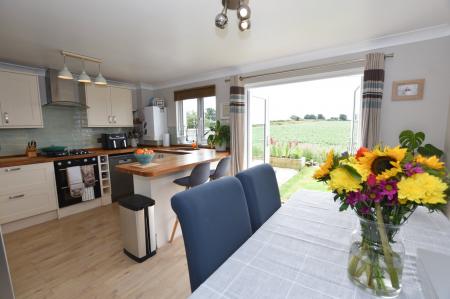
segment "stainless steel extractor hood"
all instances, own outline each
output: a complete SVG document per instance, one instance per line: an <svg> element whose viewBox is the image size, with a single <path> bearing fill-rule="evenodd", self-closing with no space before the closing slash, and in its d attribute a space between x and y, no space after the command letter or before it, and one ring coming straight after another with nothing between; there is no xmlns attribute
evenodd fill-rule
<svg viewBox="0 0 450 299"><path fill-rule="evenodd" d="M80 91L80 83L75 80L67 80L58 78L58 70L48 69L46 72L46 81L47 103L43 106L54 106L73 107L81 109L89 108L85 104L81 102Z"/></svg>

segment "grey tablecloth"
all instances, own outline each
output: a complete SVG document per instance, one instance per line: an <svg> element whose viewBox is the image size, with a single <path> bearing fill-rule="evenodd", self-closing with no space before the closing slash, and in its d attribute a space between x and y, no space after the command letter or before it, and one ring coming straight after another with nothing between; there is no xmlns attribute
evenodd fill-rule
<svg viewBox="0 0 450 299"><path fill-rule="evenodd" d="M338 212L338 204L334 202L330 193L311 191L299 191L289 202L285 204L242 246L192 294L191 298L329 298L373 298L352 284L347 276L348 251L352 232L358 225L357 218L352 211ZM403 289L399 298L412 298L425 299L416 272L416 248L423 248L448 254L450 250L450 224L446 217L438 213L429 214L425 209L419 208L402 229L400 235L405 245L406 253L403 277Z"/></svg>

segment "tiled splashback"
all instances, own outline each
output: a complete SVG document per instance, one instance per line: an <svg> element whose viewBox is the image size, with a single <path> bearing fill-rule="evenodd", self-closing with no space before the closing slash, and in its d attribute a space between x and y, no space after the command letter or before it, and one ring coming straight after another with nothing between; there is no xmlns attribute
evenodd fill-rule
<svg viewBox="0 0 450 299"><path fill-rule="evenodd" d="M0 129L0 156L11 155L24 154L27 142L31 140L36 140L38 148L54 145L68 146L70 148L78 148L101 147L97 140L102 133L111 133L128 132L132 128L88 128L83 126L86 122L86 112L75 108L57 107L46 106L42 108L44 123L44 128L36 129Z"/></svg>

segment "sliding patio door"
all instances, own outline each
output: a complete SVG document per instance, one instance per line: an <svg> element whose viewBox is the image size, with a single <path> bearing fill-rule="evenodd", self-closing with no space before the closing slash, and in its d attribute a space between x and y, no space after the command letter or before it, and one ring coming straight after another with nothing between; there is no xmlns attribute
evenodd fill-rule
<svg viewBox="0 0 450 299"><path fill-rule="evenodd" d="M268 109L268 99L260 96L252 95L249 91L248 97L249 101L248 116L248 167L264 163L269 163L270 151L270 125Z"/></svg>

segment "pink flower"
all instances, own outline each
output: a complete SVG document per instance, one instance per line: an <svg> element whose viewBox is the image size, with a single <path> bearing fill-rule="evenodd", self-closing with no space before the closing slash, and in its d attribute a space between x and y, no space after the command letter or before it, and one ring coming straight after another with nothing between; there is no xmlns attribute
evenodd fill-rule
<svg viewBox="0 0 450 299"><path fill-rule="evenodd" d="M388 181L382 181L380 182L380 186L381 190L380 191L380 195L385 196L387 197L389 201L393 201L395 196L397 195L398 188L397 187L397 182L394 180L390 180Z"/></svg>
<svg viewBox="0 0 450 299"><path fill-rule="evenodd" d="M415 166L411 163L407 163L404 165L404 169L407 176L411 176L417 173L422 173L425 171L419 166Z"/></svg>
<svg viewBox="0 0 450 299"><path fill-rule="evenodd" d="M381 194L380 190L377 188L370 188L367 192L367 197L368 199L373 201L377 203L378 203L382 200L383 196Z"/></svg>
<svg viewBox="0 0 450 299"><path fill-rule="evenodd" d="M347 197L346 199L346 203L353 207L358 203L367 199L367 196L364 194L358 191L356 192L350 192Z"/></svg>
<svg viewBox="0 0 450 299"><path fill-rule="evenodd" d="M377 182L376 180L376 176L374 174L370 174L367 179L367 185L368 183L369 187L373 187L375 186Z"/></svg>

